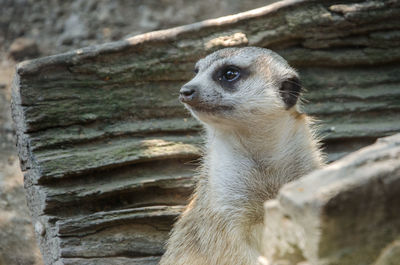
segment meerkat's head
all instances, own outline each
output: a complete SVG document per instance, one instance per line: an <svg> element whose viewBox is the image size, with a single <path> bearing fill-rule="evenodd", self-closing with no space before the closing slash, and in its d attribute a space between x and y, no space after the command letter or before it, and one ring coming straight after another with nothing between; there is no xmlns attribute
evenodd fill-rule
<svg viewBox="0 0 400 265"><path fill-rule="evenodd" d="M247 125L246 121L260 121L267 116L286 113L295 106L301 91L301 87L297 73L281 56L267 49L251 47L243 48L228 48L217 51L198 61L195 67L195 77L180 89L180 99L196 118L208 124L216 126L243 123Z"/></svg>

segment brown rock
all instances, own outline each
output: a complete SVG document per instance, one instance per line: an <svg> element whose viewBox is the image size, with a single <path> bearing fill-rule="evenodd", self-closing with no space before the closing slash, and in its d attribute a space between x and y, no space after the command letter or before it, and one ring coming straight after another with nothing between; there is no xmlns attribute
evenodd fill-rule
<svg viewBox="0 0 400 265"><path fill-rule="evenodd" d="M12 43L10 47L8 52L10 57L14 59L16 61L21 61L25 59L29 59L37 57L40 55L39 49L37 44L33 39L27 38L16 38Z"/></svg>

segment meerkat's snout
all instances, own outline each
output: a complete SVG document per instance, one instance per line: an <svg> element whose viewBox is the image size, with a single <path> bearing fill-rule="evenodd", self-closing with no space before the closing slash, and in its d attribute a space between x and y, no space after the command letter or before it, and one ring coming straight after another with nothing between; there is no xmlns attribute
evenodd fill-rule
<svg viewBox="0 0 400 265"><path fill-rule="evenodd" d="M180 89L180 94L179 98L182 103L193 104L198 98L199 90L198 92L198 87L194 86L186 85Z"/></svg>

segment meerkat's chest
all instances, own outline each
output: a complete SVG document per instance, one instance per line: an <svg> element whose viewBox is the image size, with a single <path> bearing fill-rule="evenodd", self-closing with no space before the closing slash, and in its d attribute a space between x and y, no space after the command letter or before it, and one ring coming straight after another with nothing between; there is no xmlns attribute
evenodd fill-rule
<svg viewBox="0 0 400 265"><path fill-rule="evenodd" d="M216 198L222 202L230 203L230 202L241 199L246 199L242 197L245 196L246 184L251 177L252 172L252 168L254 168L254 164L250 158L230 148L226 148L225 146L215 146L217 147L214 151L210 153L209 165L208 170L209 180L213 194Z"/></svg>

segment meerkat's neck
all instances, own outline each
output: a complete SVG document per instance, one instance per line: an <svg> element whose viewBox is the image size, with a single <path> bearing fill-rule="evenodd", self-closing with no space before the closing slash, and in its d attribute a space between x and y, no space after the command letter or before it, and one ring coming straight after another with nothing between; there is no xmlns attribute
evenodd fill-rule
<svg viewBox="0 0 400 265"><path fill-rule="evenodd" d="M318 147L308 124L308 119L304 115L294 114L287 114L271 120L271 116L266 120L243 125L233 129L207 127L207 155L204 162L210 192L209 196L214 200L215 208L221 211L229 211L231 217L236 211L239 216L249 209L262 211L262 203L266 200L274 197L282 185L307 173L321 166L322 162ZM260 212L253 214L258 217Z"/></svg>

